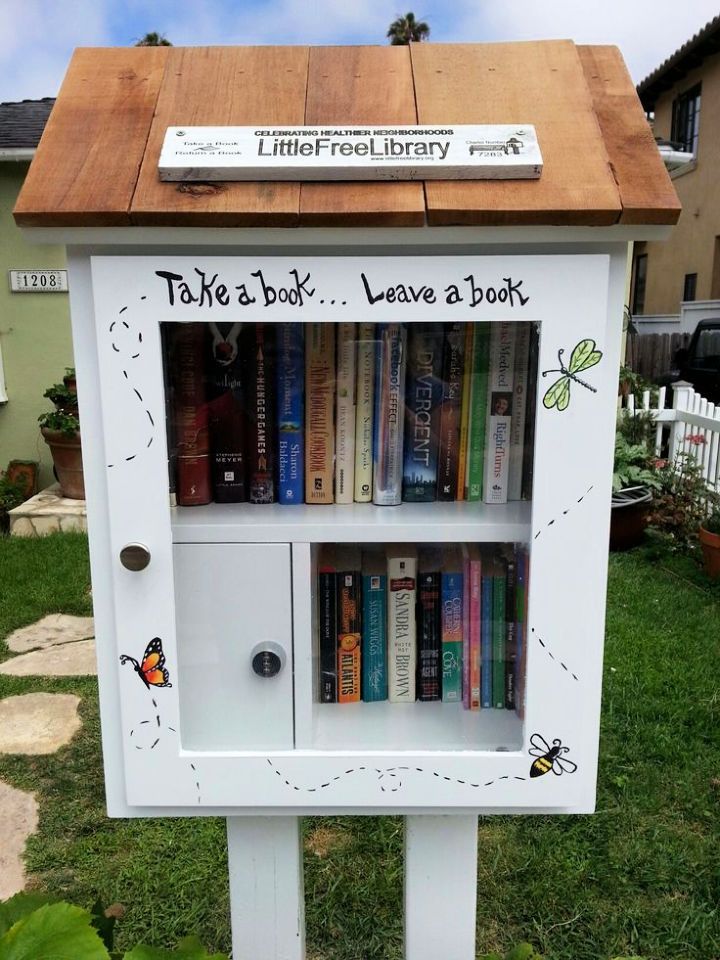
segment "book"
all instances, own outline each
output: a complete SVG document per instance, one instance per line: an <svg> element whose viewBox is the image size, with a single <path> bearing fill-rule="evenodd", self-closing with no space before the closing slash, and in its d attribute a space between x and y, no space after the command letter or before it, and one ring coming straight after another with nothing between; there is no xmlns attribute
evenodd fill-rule
<svg viewBox="0 0 720 960"><path fill-rule="evenodd" d="M274 410L274 381L273 368L275 333L274 325L261 323L249 323L243 333L244 369L246 373L248 422L248 461L247 466L248 498L251 503L265 504L275 502L275 460L277 440L277 431Z"/></svg>
<svg viewBox="0 0 720 960"><path fill-rule="evenodd" d="M431 502L437 499L438 450L440 403L442 395L442 365L443 331L440 323L414 323L409 325L405 403L405 418L402 496L403 502Z"/></svg>
<svg viewBox="0 0 720 960"><path fill-rule="evenodd" d="M481 557L479 547L475 544L470 544L468 549L469 559L469 678L470 685L469 709L474 710L480 709L481 703Z"/></svg>
<svg viewBox="0 0 720 960"><path fill-rule="evenodd" d="M165 416L167 429L168 471L168 482L169 504L172 508L177 506L177 450L176 431L173 404L174 394L172 362L173 340L173 323L161 323L160 328L163 373L165 408Z"/></svg>
<svg viewBox="0 0 720 960"><path fill-rule="evenodd" d="M467 500L472 501L482 501L487 411L487 405L490 323L477 323L475 327L470 382L470 403L468 437L468 469Z"/></svg>
<svg viewBox="0 0 720 960"><path fill-rule="evenodd" d="M372 501L373 451L373 428L375 361L376 344L374 338L374 324L369 322L358 323L357 359L356 364L357 373L356 396L355 458L354 500L358 502L368 502Z"/></svg>
<svg viewBox="0 0 720 960"><path fill-rule="evenodd" d="M505 672L504 668L506 640L506 561L500 556L495 556L493 563L493 597L492 620L492 663L493 671L492 694L492 704L494 708L503 709L505 704Z"/></svg>
<svg viewBox="0 0 720 960"><path fill-rule="evenodd" d="M504 703L505 709L511 710L515 709L517 675L517 641L516 576L516 563L515 554L507 556L506 567L506 632L504 673L505 677L505 692Z"/></svg>
<svg viewBox="0 0 720 960"><path fill-rule="evenodd" d="M481 574L481 708L492 708L493 682L493 593L494 573L489 559L486 554Z"/></svg>
<svg viewBox="0 0 720 960"><path fill-rule="evenodd" d="M305 442L304 407L305 380L304 329L303 323L282 323L278 330L276 367L278 440L278 501L283 504L304 503Z"/></svg>
<svg viewBox="0 0 720 960"><path fill-rule="evenodd" d="M527 395L525 429L523 444L521 494L523 500L528 500L532 498L532 491L537 394L539 333L536 324L530 323L530 329Z"/></svg>
<svg viewBox="0 0 720 960"><path fill-rule="evenodd" d="M402 498L402 484L405 380L406 372L406 330L401 324L378 324L377 331L375 378L374 441L373 450L373 503L380 505L400 505Z"/></svg>
<svg viewBox="0 0 720 960"><path fill-rule="evenodd" d="M513 322L498 322L491 324L487 423L484 480L484 503L507 503L510 436L512 416L515 334Z"/></svg>
<svg viewBox="0 0 720 960"><path fill-rule="evenodd" d="M306 340L305 359L306 363L305 454L305 503L334 503L333 484L334 432L335 354L335 324L314 322L306 325Z"/></svg>
<svg viewBox="0 0 720 960"><path fill-rule="evenodd" d="M388 689L390 702L414 702L416 698L416 609L417 581L417 550L415 545L393 545L387 549L388 603Z"/></svg>
<svg viewBox="0 0 720 960"><path fill-rule="evenodd" d="M465 328L463 323L445 323L444 329L443 364L442 378L443 382L439 421L437 501L455 501L457 494L461 407L464 363Z"/></svg>
<svg viewBox="0 0 720 960"><path fill-rule="evenodd" d="M530 323L520 322L516 324L512 417L510 435L510 447L508 471L508 500L520 500L522 496L523 460L529 379Z"/></svg>
<svg viewBox="0 0 720 960"><path fill-rule="evenodd" d="M458 476L455 500L462 501L466 499L468 439L470 416L472 354L474 345L474 323L465 323L465 329L463 378L462 383L458 464Z"/></svg>
<svg viewBox="0 0 720 960"><path fill-rule="evenodd" d="M180 323L171 325L170 342L171 353L170 366L171 373L173 422L176 446L176 469L177 473L176 494L177 503L184 506L206 504L212 501L210 469L209 421L205 384L205 343L206 331L204 323Z"/></svg>
<svg viewBox="0 0 720 960"><path fill-rule="evenodd" d="M208 324L207 384L213 499L217 502L243 502L247 499L245 450L246 440L245 405L242 370L242 357L239 342L242 327L240 323L212 323Z"/></svg>
<svg viewBox="0 0 720 960"><path fill-rule="evenodd" d="M362 623L361 664L362 670L361 693L363 701L368 702L388 700L387 653L387 562L383 551L369 550L362 553Z"/></svg>
<svg viewBox="0 0 720 960"><path fill-rule="evenodd" d="M318 566L318 616L319 638L319 703L336 703L338 698L337 680L338 676L338 649L337 608L336 604L337 592L337 571L333 547L325 545L321 549Z"/></svg>
<svg viewBox="0 0 720 960"><path fill-rule="evenodd" d="M337 326L336 406L335 417L336 428L335 449L335 503L352 503L354 498L355 442L356 418L356 345L355 332L356 324L352 322L341 322Z"/></svg>
<svg viewBox="0 0 720 960"><path fill-rule="evenodd" d="M359 548L346 546L336 548L337 582L337 621L338 703L359 702L361 689L361 635L362 589L361 557Z"/></svg>
<svg viewBox="0 0 720 960"><path fill-rule="evenodd" d="M463 544L461 548L463 560L463 596L462 619L462 684L463 704L465 709L470 709L471 703L470 656L470 560L468 544Z"/></svg>
<svg viewBox="0 0 720 960"><path fill-rule="evenodd" d="M417 591L418 595L417 610L417 677L416 681L417 699L421 701L436 701L441 699L441 644L442 640L441 627L441 559L439 550L435 548L420 549L418 562Z"/></svg>
<svg viewBox="0 0 720 960"><path fill-rule="evenodd" d="M442 701L447 702L460 702L463 698L462 671L463 641L463 560L459 548L452 547L444 549L441 571L441 629L442 651Z"/></svg>
<svg viewBox="0 0 720 960"><path fill-rule="evenodd" d="M526 547L520 547L516 553L516 673L515 696L515 710L520 718L524 718L525 698L525 685L527 650L527 627L529 560L529 555Z"/></svg>

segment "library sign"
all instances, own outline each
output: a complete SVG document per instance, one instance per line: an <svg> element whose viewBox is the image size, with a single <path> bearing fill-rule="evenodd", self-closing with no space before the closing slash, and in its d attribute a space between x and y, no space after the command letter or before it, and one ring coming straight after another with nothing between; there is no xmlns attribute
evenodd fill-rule
<svg viewBox="0 0 720 960"><path fill-rule="evenodd" d="M159 160L159 178L164 181L230 180L243 181L284 180L307 181L337 180L492 179L537 179L541 176L543 162L534 126L527 124L502 125L300 126L276 127L235 126L168 127Z"/></svg>

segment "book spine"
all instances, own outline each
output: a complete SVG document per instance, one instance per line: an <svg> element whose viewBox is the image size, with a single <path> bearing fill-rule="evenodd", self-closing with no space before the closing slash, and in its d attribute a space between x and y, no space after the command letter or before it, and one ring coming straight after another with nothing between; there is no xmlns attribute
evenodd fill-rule
<svg viewBox="0 0 720 960"><path fill-rule="evenodd" d="M373 454L373 424L375 377L375 356L374 323L363 322L358 325L356 405L354 499L358 502L370 502L372 498Z"/></svg>
<svg viewBox="0 0 720 960"><path fill-rule="evenodd" d="M492 638L493 610L493 577L491 573L483 573L481 579L481 707L486 708L491 708L493 703L493 664L492 659L493 655Z"/></svg>
<svg viewBox="0 0 720 960"><path fill-rule="evenodd" d="M304 328L302 323L287 323L280 325L276 373L278 404L278 501L284 504L302 503L304 499L304 470L305 462L304 439L304 390L305 370L304 347Z"/></svg>
<svg viewBox="0 0 720 960"><path fill-rule="evenodd" d="M527 397L525 431L523 443L522 472L522 499L528 500L532 498L532 490L534 455L535 430L537 399L538 357L539 335L535 324L530 324L530 330Z"/></svg>
<svg viewBox="0 0 720 960"><path fill-rule="evenodd" d="M331 323L314 323L307 324L306 343L306 376L305 499L307 503L333 503L334 413L335 367L335 325Z"/></svg>
<svg viewBox="0 0 720 960"><path fill-rule="evenodd" d="M467 499L471 501L481 501L483 496L483 477L486 432L490 323L478 323L475 328L474 345L472 363L468 465L468 488Z"/></svg>
<svg viewBox="0 0 720 960"><path fill-rule="evenodd" d="M206 402L204 353L206 329L203 323L174 324L172 339L172 368L174 426L177 451L177 482L176 497L178 505L197 505L211 502L208 407Z"/></svg>
<svg viewBox="0 0 720 960"><path fill-rule="evenodd" d="M405 374L406 370L406 332L401 324L379 325L376 361L373 475L373 503L380 505L400 505L402 498L402 478Z"/></svg>
<svg viewBox="0 0 720 960"><path fill-rule="evenodd" d="M209 352L207 370L209 421L213 498L218 503L243 502L247 499L245 449L246 441L245 408L241 355L238 345L242 325L238 323L228 324L209 323Z"/></svg>
<svg viewBox="0 0 720 960"><path fill-rule="evenodd" d="M464 362L464 326L460 323L446 323L445 328L443 358L443 387L439 423L439 444L437 498L440 501L454 501L457 494L458 466L460 437L460 423Z"/></svg>
<svg viewBox="0 0 720 960"><path fill-rule="evenodd" d="M441 636L441 584L440 571L420 572L418 579L418 654L417 685L418 699L422 701L436 701L441 699L441 679L440 658Z"/></svg>
<svg viewBox="0 0 720 960"><path fill-rule="evenodd" d="M273 503L275 499L274 475L276 443L276 424L274 414L274 378L272 374L274 330L269 324L255 323L248 326L248 349L246 355L246 362L248 366L249 448L248 464L249 500L253 503Z"/></svg>
<svg viewBox="0 0 720 960"><path fill-rule="evenodd" d="M461 670L463 647L463 575L461 571L442 572L441 583L442 678L442 701L447 702L460 702L462 698L462 675Z"/></svg>
<svg viewBox="0 0 720 960"><path fill-rule="evenodd" d="M525 434L528 390L529 366L530 323L520 322L516 327L512 417L510 435L510 451L508 471L508 500L520 500L522 495L523 457L523 447Z"/></svg>
<svg viewBox="0 0 720 960"><path fill-rule="evenodd" d="M335 490L335 503L352 503L354 495L355 447L356 412L355 407L356 373L356 345L355 332L356 324L352 322L338 323L337 336L336 425Z"/></svg>
<svg viewBox="0 0 720 960"><path fill-rule="evenodd" d="M490 345L490 360L489 397L487 417L484 487L484 502L489 503L507 503L508 485L508 470L512 413L514 361L515 324L508 322L492 323Z"/></svg>
<svg viewBox="0 0 720 960"><path fill-rule="evenodd" d="M470 676L471 672L470 661L471 656L470 615L470 599L471 591L470 568L470 561L466 546L463 546L463 586L464 584L462 615L462 696L464 708L470 710L471 702L471 681Z"/></svg>
<svg viewBox="0 0 720 960"><path fill-rule="evenodd" d="M163 380L165 386L165 414L167 429L168 470L168 481L169 503L171 507L177 506L177 452L176 429L174 419L173 401L174 395L172 360L173 344L173 324L160 324L160 329L162 356Z"/></svg>
<svg viewBox="0 0 720 960"><path fill-rule="evenodd" d="M481 564L479 560L471 559L470 564L470 608L469 613L470 631L470 710L479 710L481 703Z"/></svg>
<svg viewBox="0 0 720 960"><path fill-rule="evenodd" d="M362 580L363 615L362 620L362 640L361 649L362 681L361 688L363 701L370 702L388 700L386 614L387 616L387 576L378 574L364 574Z"/></svg>
<svg viewBox="0 0 720 960"><path fill-rule="evenodd" d="M492 641L492 662L493 668L492 701L495 708L503 709L505 704L505 672L504 668L506 636L506 571L504 561L498 560L496 573L493 584Z"/></svg>
<svg viewBox="0 0 720 960"><path fill-rule="evenodd" d="M417 560L413 557L405 558L390 558L388 562L388 661L389 701L394 702L414 702L416 698L415 680L416 672L416 618L415 614L417 573Z"/></svg>
<svg viewBox="0 0 720 960"><path fill-rule="evenodd" d="M506 619L505 674L505 694L504 703L505 709L515 710L516 700L517 668L517 629L516 588L517 571L515 557L507 560L506 599L506 605L505 609Z"/></svg>
<svg viewBox="0 0 720 960"><path fill-rule="evenodd" d="M462 386L458 466L458 480L456 492L456 500L461 501L466 499L467 460L468 450L468 441L470 414L472 359L474 339L474 323L465 323L465 330L463 382Z"/></svg>
<svg viewBox="0 0 720 960"><path fill-rule="evenodd" d="M410 326L408 348L402 498L404 502L431 502L436 500L437 493L439 422L442 389L441 376L443 336L442 326L432 323L415 323Z"/></svg>
<svg viewBox="0 0 720 960"><path fill-rule="evenodd" d="M521 547L517 554L516 603L516 671L515 710L520 718L524 718L525 696L525 685L527 650L527 614L529 566L529 555L526 549Z"/></svg>
<svg viewBox="0 0 720 960"><path fill-rule="evenodd" d="M321 703L336 703L338 698L337 683L338 658L337 653L337 613L336 600L337 594L336 573L334 569L320 568L318 576L319 626L319 699Z"/></svg>
<svg viewBox="0 0 720 960"><path fill-rule="evenodd" d="M361 672L361 575L359 571L346 571L337 573L337 594L338 626L337 648L338 666L338 703L356 702L360 700Z"/></svg>

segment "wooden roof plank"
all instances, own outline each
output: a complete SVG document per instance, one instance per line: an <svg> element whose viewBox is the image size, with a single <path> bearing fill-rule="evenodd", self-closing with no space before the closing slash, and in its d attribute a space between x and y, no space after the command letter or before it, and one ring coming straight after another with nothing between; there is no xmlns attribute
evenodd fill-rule
<svg viewBox="0 0 720 960"><path fill-rule="evenodd" d="M427 181L425 187L429 225L511 225L515 224L608 225L618 221L622 208L575 44L563 40L483 44L413 44L411 51L419 123L450 125L454 123L529 123L536 127L544 164L541 179L533 181Z"/></svg>
<svg viewBox="0 0 720 960"><path fill-rule="evenodd" d="M303 124L306 95L308 54L307 47L227 47L170 48L164 78L131 210L132 223L139 225L248 226L296 226L298 221L300 186L296 183L278 182L166 183L158 180L158 161L167 126L195 126Z"/></svg>
<svg viewBox="0 0 720 960"><path fill-rule="evenodd" d="M417 124L417 119L409 51L406 47L344 46L340 47L313 47L310 51L305 123L309 125L334 124L344 125L363 124ZM300 224L308 226L417 226L425 223L425 206L422 182L377 181L367 182L303 183L300 197Z"/></svg>
<svg viewBox="0 0 720 960"><path fill-rule="evenodd" d="M613 46L580 45L577 49L617 184L623 208L620 222L624 224L675 224L679 218L681 206L671 180L657 149L654 137L635 89L619 50Z"/></svg>
<svg viewBox="0 0 720 960"><path fill-rule="evenodd" d="M16 224L24 226L107 226L128 224L130 206L162 79L168 48L132 47L128 48L81 48L75 51L14 210Z"/></svg>

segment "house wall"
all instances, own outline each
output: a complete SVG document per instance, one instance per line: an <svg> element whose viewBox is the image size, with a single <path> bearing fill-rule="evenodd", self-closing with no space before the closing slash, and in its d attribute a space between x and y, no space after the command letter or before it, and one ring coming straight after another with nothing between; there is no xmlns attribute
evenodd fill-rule
<svg viewBox="0 0 720 960"><path fill-rule="evenodd" d="M67 294L10 293L8 270L30 268L65 268L65 251L63 246L31 245L24 241L21 231L13 224L12 211L27 170L27 163L0 162L0 341L8 402L0 405L0 469L4 469L10 459L40 460L41 465L40 488L53 482L52 460L39 432L37 417L52 405L42 396L47 387L62 380L65 367L74 365Z"/></svg>
<svg viewBox="0 0 720 960"><path fill-rule="evenodd" d="M696 300L707 300L720 296L720 290L714 290L712 280L716 246L716 237L720 237L720 184L718 180L720 165L720 53L706 59L659 99L656 105L654 131L656 136L670 139L673 100L699 82L702 86L697 160L690 169L674 175L674 184L683 207L679 221L667 243L637 244L636 255L645 251L649 254L644 314L679 314L684 278L688 273L697 273Z"/></svg>

